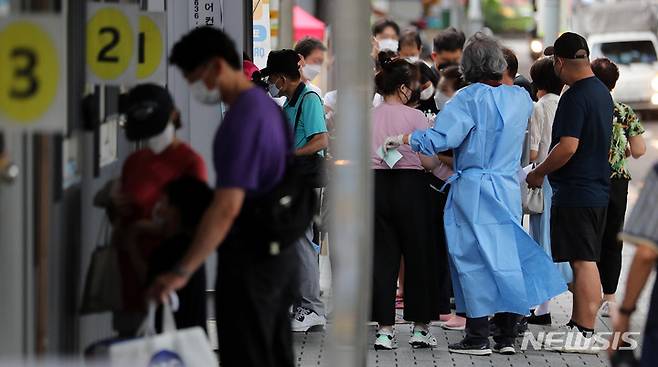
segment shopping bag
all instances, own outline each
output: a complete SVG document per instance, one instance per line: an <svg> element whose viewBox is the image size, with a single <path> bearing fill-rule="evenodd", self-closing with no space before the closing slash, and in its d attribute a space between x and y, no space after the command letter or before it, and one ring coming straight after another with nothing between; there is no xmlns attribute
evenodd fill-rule
<svg viewBox="0 0 658 367"><path fill-rule="evenodd" d="M106 218L102 223L97 240L96 247L92 255L85 280L85 284L82 298L80 314L88 314L120 310L122 305L121 284L121 277L118 259L118 253L116 247L111 244L110 233L110 226L109 222Z"/></svg>
<svg viewBox="0 0 658 367"><path fill-rule="evenodd" d="M163 333L155 334L155 323L156 307L155 303L150 302L147 317L139 333L144 336L137 339L113 344L110 348L110 362L112 367L137 366L174 366L199 367L218 366L218 362L207 337L203 329L199 327L177 330L175 324L172 308L169 304L165 303L163 307L162 317Z"/></svg>
<svg viewBox="0 0 658 367"><path fill-rule="evenodd" d="M524 167L521 174L520 171L520 180L523 214L535 215L536 214L542 214L544 210L544 197L543 188L529 188L525 179L528 173L535 168L535 164Z"/></svg>

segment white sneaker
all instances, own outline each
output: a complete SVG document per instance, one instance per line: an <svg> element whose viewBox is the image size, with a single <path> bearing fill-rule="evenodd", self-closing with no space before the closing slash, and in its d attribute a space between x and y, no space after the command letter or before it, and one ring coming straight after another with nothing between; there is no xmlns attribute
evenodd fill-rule
<svg viewBox="0 0 658 367"><path fill-rule="evenodd" d="M376 339L374 345L375 350L392 350L397 348L398 346L393 332L384 330L378 330L376 335Z"/></svg>
<svg viewBox="0 0 658 367"><path fill-rule="evenodd" d="M321 327L323 330L326 323L326 318L323 316L321 316L310 310L306 309L302 307L298 307L293 317L291 327L293 332L306 332L313 328Z"/></svg>
<svg viewBox="0 0 658 367"><path fill-rule="evenodd" d="M557 339L553 339L549 344L549 341L545 340L543 342L544 347L548 350L565 353L596 354L604 350L607 345L606 341L595 333L588 337L585 336L577 327L563 326L557 331L565 333Z"/></svg>
<svg viewBox="0 0 658 367"><path fill-rule="evenodd" d="M589 337L584 336L582 333L578 332L574 334L572 339L568 343L568 339L561 351L565 353L595 354L601 352L606 350L604 349L608 344L606 340L594 333Z"/></svg>
<svg viewBox="0 0 658 367"><path fill-rule="evenodd" d="M412 347L417 349L422 348L430 348L437 347L438 343L435 337L427 330L423 330L419 328L414 328L412 335L409 341L409 343Z"/></svg>
<svg viewBox="0 0 658 367"><path fill-rule="evenodd" d="M601 314L601 318L602 317L610 318L614 313L616 309L616 302L606 301L604 301L600 309Z"/></svg>

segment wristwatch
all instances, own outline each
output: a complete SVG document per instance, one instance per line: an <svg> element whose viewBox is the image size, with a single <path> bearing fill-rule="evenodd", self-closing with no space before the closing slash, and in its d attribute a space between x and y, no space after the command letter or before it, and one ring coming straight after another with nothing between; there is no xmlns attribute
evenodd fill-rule
<svg viewBox="0 0 658 367"><path fill-rule="evenodd" d="M187 278L190 276L190 272L186 270L179 264L178 264L172 268L171 271L173 273L177 275L182 277Z"/></svg>
<svg viewBox="0 0 658 367"><path fill-rule="evenodd" d="M618 311L621 315L630 316L636 311L636 306L633 306L633 307L629 309L630 308L620 307L618 310Z"/></svg>

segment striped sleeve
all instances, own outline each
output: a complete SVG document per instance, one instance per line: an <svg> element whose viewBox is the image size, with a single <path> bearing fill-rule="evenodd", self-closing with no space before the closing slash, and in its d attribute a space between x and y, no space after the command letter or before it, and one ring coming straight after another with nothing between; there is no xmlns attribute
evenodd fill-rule
<svg viewBox="0 0 658 367"><path fill-rule="evenodd" d="M620 233L619 238L626 242L638 245L648 245L658 252L658 164L656 164L648 174L641 192L631 213L626 222L624 230Z"/></svg>

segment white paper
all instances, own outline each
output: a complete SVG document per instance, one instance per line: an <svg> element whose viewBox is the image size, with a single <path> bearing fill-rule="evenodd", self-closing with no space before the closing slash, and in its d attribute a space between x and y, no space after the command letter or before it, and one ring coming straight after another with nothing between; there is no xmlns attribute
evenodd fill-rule
<svg viewBox="0 0 658 367"><path fill-rule="evenodd" d="M519 169L518 172L518 177L519 181L521 184L525 184L527 175L534 169L533 164L531 164L527 166Z"/></svg>
<svg viewBox="0 0 658 367"><path fill-rule="evenodd" d="M388 150L384 156L384 151L383 146L381 146L377 149L377 153L380 158L384 160L387 165L392 169L395 165L403 156L398 150L396 147L396 149Z"/></svg>

